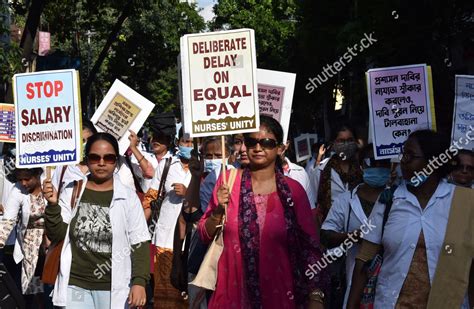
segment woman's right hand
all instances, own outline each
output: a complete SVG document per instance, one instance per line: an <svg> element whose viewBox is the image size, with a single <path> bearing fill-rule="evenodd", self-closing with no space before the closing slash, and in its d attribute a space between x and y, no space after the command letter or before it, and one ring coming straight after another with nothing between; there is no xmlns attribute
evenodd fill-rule
<svg viewBox="0 0 474 309"><path fill-rule="evenodd" d="M219 210L224 211L226 206L228 205L229 199L229 189L227 185L223 184L218 188L217 195L218 206Z"/></svg>
<svg viewBox="0 0 474 309"><path fill-rule="evenodd" d="M43 183L43 194L44 198L48 201L49 204L53 204L54 205L58 203L58 194L52 183L52 180L50 179L45 179Z"/></svg>

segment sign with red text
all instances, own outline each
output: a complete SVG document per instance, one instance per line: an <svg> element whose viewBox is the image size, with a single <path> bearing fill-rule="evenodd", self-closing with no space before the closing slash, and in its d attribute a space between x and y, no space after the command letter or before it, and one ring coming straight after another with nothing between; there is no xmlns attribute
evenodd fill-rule
<svg viewBox="0 0 474 309"><path fill-rule="evenodd" d="M211 136L259 131L259 112L256 71L256 58L254 32L252 29L240 29L236 30L186 35L181 38L181 70L183 103L182 112L185 131L192 137Z"/></svg>
<svg viewBox="0 0 474 309"><path fill-rule="evenodd" d="M100 132L106 132L111 134L118 140L120 153L124 154L128 148L130 143L128 139L131 130L137 133L141 128L155 106L153 103L119 80L115 80L112 86L109 90L94 114L91 120Z"/></svg>
<svg viewBox="0 0 474 309"><path fill-rule="evenodd" d="M26 168L63 165L79 163L82 143L81 132L81 116L78 72L74 70L58 70L19 74L14 75L13 80L16 121L16 167L21 168Z"/></svg>
<svg viewBox="0 0 474 309"><path fill-rule="evenodd" d="M281 124L284 134L283 141L286 142L288 138L288 134L291 114L292 112L292 102L296 78L296 74L292 73L283 72L260 69L257 69L259 108L260 114L271 116Z"/></svg>
<svg viewBox="0 0 474 309"><path fill-rule="evenodd" d="M16 142L15 123L15 106L12 104L8 104L0 103L0 142L14 143Z"/></svg>
<svg viewBox="0 0 474 309"><path fill-rule="evenodd" d="M296 158L296 162L300 162L310 158L312 154L311 151L310 139L308 134L303 134L294 139L294 141Z"/></svg>

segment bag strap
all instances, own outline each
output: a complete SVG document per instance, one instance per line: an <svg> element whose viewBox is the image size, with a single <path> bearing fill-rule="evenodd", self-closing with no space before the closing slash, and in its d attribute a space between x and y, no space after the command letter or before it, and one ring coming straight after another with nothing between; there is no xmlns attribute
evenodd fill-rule
<svg viewBox="0 0 474 309"><path fill-rule="evenodd" d="M158 191L158 197L162 196L163 195L164 187L168 173L170 168L171 162L171 157L167 158L166 157L165 165L160 181L160 183Z"/></svg>
<svg viewBox="0 0 474 309"><path fill-rule="evenodd" d="M65 164L63 167L62 165L61 172L59 182L58 189L57 194L58 192L58 196L57 197L59 202L59 196L61 192L63 184L63 180L67 167Z"/></svg>
<svg viewBox="0 0 474 309"><path fill-rule="evenodd" d="M384 191L386 199L384 201L386 207L385 207L382 224L382 236L383 236L385 225L388 219L391 209L393 202L393 197L394 193L397 188L397 186L392 186Z"/></svg>
<svg viewBox="0 0 474 309"><path fill-rule="evenodd" d="M74 185L72 194L71 199L71 209L74 209L76 205L77 201L82 190L83 181L82 179L78 181L74 181Z"/></svg>
<svg viewBox="0 0 474 309"><path fill-rule="evenodd" d="M137 176L134 171L131 160L131 157L128 155L124 155L126 163L130 170L132 174L133 179L135 188L137 192L144 193L142 188L141 187Z"/></svg>

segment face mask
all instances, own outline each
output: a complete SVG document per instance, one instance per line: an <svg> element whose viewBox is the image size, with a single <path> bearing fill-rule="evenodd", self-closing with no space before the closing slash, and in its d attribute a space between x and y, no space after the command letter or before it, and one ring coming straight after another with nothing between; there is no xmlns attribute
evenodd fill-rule
<svg viewBox="0 0 474 309"><path fill-rule="evenodd" d="M208 173L215 170L220 168L222 164L222 159L206 159L204 163L204 172L206 172Z"/></svg>
<svg viewBox="0 0 474 309"><path fill-rule="evenodd" d="M414 176L410 179L406 181L407 185L413 187L418 187L424 183L428 178L428 176L422 174L418 176Z"/></svg>
<svg viewBox="0 0 474 309"><path fill-rule="evenodd" d="M191 157L191 152L193 149L193 147L191 147L179 146L179 150L178 155L180 158L187 159L189 160Z"/></svg>
<svg viewBox="0 0 474 309"><path fill-rule="evenodd" d="M344 160L350 159L354 157L357 151L358 147L357 148L357 143L353 142L346 142L342 143L336 143L333 145L333 149L337 156L338 156Z"/></svg>
<svg viewBox="0 0 474 309"><path fill-rule="evenodd" d="M386 168L381 168L375 167L373 168L367 168L363 170L363 178L364 182L370 186L375 188L384 187L388 181L390 176L390 169Z"/></svg>
<svg viewBox="0 0 474 309"><path fill-rule="evenodd" d="M14 157L16 157L16 148L12 148L11 150L10 148L10 154Z"/></svg>

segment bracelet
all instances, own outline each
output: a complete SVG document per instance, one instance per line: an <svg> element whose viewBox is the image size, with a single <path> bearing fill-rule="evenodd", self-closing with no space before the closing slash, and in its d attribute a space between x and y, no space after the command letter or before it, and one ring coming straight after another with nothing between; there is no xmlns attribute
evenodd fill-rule
<svg viewBox="0 0 474 309"><path fill-rule="evenodd" d="M319 289L314 291L309 295L310 300L312 300L324 304L324 293L320 290Z"/></svg>
<svg viewBox="0 0 474 309"><path fill-rule="evenodd" d="M142 154L142 158L138 160L138 164L139 163L145 158Z"/></svg>
<svg viewBox="0 0 474 309"><path fill-rule="evenodd" d="M210 218L214 220L215 221L220 222L222 218L222 214L220 217L215 216L214 213L211 213L211 214Z"/></svg>

